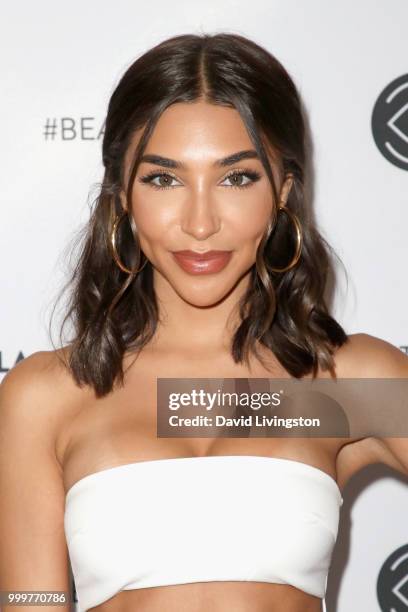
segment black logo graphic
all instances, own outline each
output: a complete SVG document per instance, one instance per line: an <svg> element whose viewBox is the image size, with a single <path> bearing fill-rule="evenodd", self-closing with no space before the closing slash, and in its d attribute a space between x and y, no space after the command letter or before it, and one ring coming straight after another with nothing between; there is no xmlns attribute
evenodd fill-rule
<svg viewBox="0 0 408 612"><path fill-rule="evenodd" d="M392 553L385 561L380 570L377 582L377 597L382 612L408 612L408 544L405 544Z"/></svg>
<svg viewBox="0 0 408 612"><path fill-rule="evenodd" d="M394 165L404 170L408 170L408 73L392 81L380 94L375 104L372 115L371 124L372 131L375 143L384 157Z"/></svg>

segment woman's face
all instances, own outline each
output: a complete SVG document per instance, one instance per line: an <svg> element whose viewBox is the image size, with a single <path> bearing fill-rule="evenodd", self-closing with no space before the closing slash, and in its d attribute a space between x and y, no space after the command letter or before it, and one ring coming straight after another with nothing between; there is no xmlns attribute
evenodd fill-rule
<svg viewBox="0 0 408 612"><path fill-rule="evenodd" d="M257 248L271 218L274 205L271 187L264 169L255 151L240 115L236 110L199 101L194 103L178 103L171 106L162 114L148 143L134 181L131 203L131 210L138 232L141 248L153 266L155 289L170 287L187 302L197 306L211 306L229 294L248 273L255 260ZM182 250L201 252L215 250L231 252L228 257L209 264L180 260L172 254ZM129 148L125 164L125 179L127 183L131 156L142 133L137 132ZM245 150L254 154L236 161L225 159ZM281 191L281 200L286 201L291 182L289 177ZM270 160L279 193L280 184L278 167ZM122 193L122 205L126 208L125 199Z"/></svg>

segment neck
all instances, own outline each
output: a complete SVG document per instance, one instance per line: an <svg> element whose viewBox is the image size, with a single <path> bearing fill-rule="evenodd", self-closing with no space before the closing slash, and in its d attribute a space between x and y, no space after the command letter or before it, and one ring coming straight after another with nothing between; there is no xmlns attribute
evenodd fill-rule
<svg viewBox="0 0 408 612"><path fill-rule="evenodd" d="M165 278L154 270L154 286L159 306L159 321L157 330L152 343L158 349L172 349L208 353L222 351L229 351L233 335L240 323L238 308L239 301L247 289L250 276L249 273L242 277L233 289L224 297L215 304L200 306L191 303L178 294Z"/></svg>

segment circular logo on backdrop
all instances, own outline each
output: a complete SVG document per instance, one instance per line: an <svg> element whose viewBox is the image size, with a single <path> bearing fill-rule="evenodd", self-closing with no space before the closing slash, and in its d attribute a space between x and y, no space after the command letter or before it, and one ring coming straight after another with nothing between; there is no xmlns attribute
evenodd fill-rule
<svg viewBox="0 0 408 612"><path fill-rule="evenodd" d="M379 96L374 106L371 122L372 131L375 142L378 148L385 158L396 166L408 171L408 73L396 79L386 86Z"/></svg>
<svg viewBox="0 0 408 612"><path fill-rule="evenodd" d="M405 544L392 553L385 561L380 570L377 582L377 597L382 612L408 612L408 544Z"/></svg>

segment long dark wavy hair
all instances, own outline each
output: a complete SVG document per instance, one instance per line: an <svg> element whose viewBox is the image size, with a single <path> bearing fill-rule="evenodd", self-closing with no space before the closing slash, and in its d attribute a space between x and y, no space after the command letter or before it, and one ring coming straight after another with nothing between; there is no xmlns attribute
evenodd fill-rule
<svg viewBox="0 0 408 612"><path fill-rule="evenodd" d="M299 220L303 238L301 255L296 265L286 272L274 273L270 268L283 266L293 258L293 227L287 214L274 214L274 230L268 237L266 232L259 245L255 263L251 269L248 290L239 303L240 322L231 341L231 353L234 361L247 363L251 351L257 354L256 341L270 349L289 374L298 379L311 372L316 377L319 366L335 377L333 350L345 343L349 336L328 312L324 296L333 250L319 232L312 220L305 189L307 155L305 122L300 97L290 75L275 57L259 45L241 35L226 33L177 35L156 45L134 61L121 77L109 101L102 146L104 172L89 220L76 237L80 245L80 253L62 293L69 288L70 294L60 332L60 343L65 323L71 322L74 332L66 348L69 356L62 359L79 386L91 385L99 398L111 392L116 382L124 383L123 357L125 353L138 352L152 339L158 324L159 314L153 283L153 269L149 260L137 275L128 275L119 268L112 257L109 241L114 219L123 212L118 193L124 190L129 204L136 172L147 143L161 114L172 104L202 100L236 109L240 114L270 181L275 203L279 196L266 152L272 151L283 174L292 173L294 181L286 206ZM137 269L141 262L136 226L131 215L120 224L116 237L116 247L121 260L128 268ZM124 185L124 159L134 132L144 128L132 162L128 185Z"/></svg>

